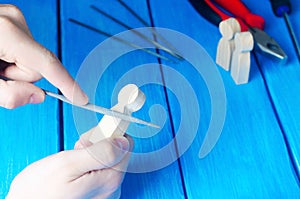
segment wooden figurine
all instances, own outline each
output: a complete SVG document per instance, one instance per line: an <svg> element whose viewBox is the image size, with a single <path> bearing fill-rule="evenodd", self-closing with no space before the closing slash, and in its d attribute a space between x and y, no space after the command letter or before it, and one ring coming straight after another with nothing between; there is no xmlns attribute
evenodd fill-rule
<svg viewBox="0 0 300 199"><path fill-rule="evenodd" d="M234 50L234 40L233 40L235 33L240 32L241 29L239 23L236 19L232 18L222 21L219 25L219 29L222 35L222 37L219 42L218 44L216 58L216 63L227 71L231 70L230 69L232 54Z"/></svg>
<svg viewBox="0 0 300 199"><path fill-rule="evenodd" d="M231 70L231 75L236 84L244 84L248 82L250 70L250 52L253 48L254 42L252 34L249 32L242 32L240 33L236 33L234 40L235 44L235 49L232 57Z"/></svg>
<svg viewBox="0 0 300 199"><path fill-rule="evenodd" d="M92 130L88 135L88 140L93 143L95 143L105 138L124 135L128 127L130 122L126 121L110 116L105 115L100 121L96 127L92 129ZM144 94L136 85L132 84L128 84L122 88L118 95L118 103L110 109L130 115L134 112L139 110L143 105L146 99Z"/></svg>

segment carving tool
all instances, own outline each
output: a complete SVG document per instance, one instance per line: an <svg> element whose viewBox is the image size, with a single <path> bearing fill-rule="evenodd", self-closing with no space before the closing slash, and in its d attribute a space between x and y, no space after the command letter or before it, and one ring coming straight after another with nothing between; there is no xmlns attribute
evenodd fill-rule
<svg viewBox="0 0 300 199"><path fill-rule="evenodd" d="M108 33L91 26L81 22L71 18L70 17L69 21L76 24L91 30L106 36L111 38L115 40L130 46L136 49L142 50L143 51L154 56L162 59L167 61L176 62L164 56L147 49L144 48L138 45L125 40L121 38Z"/></svg>
<svg viewBox="0 0 300 199"><path fill-rule="evenodd" d="M253 14L241 1L237 0L233 1L234 0L189 0L193 7L205 18L214 25L218 26L221 21L227 19L231 17L225 13L215 5L215 3L226 10L233 14L239 22L241 27L241 31L250 31L252 34L256 44L259 50L264 53L272 56L284 61L287 59L287 55L276 41L266 33L262 30L264 26L264 20L261 16Z"/></svg>
<svg viewBox="0 0 300 199"><path fill-rule="evenodd" d="M288 14L290 14L292 9L291 6L291 4L289 0L270 0L271 4L274 14L278 17L283 17L286 23L295 48L299 60L300 62L300 49L298 41L293 28L290 21Z"/></svg>
<svg viewBox="0 0 300 199"><path fill-rule="evenodd" d="M114 117L119 118L123 120L135 123L141 124L152 127L156 128L160 128L159 126L152 123L148 122L142 120L116 111L99 106L89 103L85 105L76 105L74 104L62 95L54 93L44 90L45 94L49 96L53 97L62 101L78 107L88 110L96 112L102 114Z"/></svg>
<svg viewBox="0 0 300 199"><path fill-rule="evenodd" d="M125 114L109 109L103 107L97 106L93 104L89 103L85 105L78 105L74 104L65 97L62 95L58 94L42 89L45 93L47 95L51 97L53 97L64 102L72 105L77 107L92 111L102 114L114 117L119 118L123 120L127 121L144 125L156 128L160 128L158 125L148 122L142 120ZM0 74L0 79L7 81L14 81L10 79L1 75Z"/></svg>
<svg viewBox="0 0 300 199"><path fill-rule="evenodd" d="M99 8L93 5L89 6L97 12L103 15L120 25L131 31L138 36L147 41L151 43L156 47L166 52L180 60L183 60L182 56L181 56L169 49L162 45L156 41L148 37L137 31L133 28L124 23L110 15Z"/></svg>

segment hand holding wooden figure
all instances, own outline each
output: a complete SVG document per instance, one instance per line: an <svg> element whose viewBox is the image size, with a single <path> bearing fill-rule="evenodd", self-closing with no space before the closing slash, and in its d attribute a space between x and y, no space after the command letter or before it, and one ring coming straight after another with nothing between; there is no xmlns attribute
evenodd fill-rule
<svg viewBox="0 0 300 199"><path fill-rule="evenodd" d="M130 122L125 121L109 116L104 116L97 126L82 135L80 139L75 145L75 150L64 151L45 158L30 165L26 168L13 180L7 199L22 198L54 198L58 199L71 198L120 198L120 187L124 177L124 172L127 168L130 153L127 153L133 145L131 138L124 136ZM145 96L141 90L134 84L129 84L122 88L118 96L118 103L111 109L124 113L129 114L140 109L143 105L145 101Z"/></svg>
<svg viewBox="0 0 300 199"><path fill-rule="evenodd" d="M116 198L120 197L120 188L129 159L129 154L128 152L133 145L132 140L123 136L129 124L129 123L112 118L104 117L98 128L107 136L99 138L99 134L95 131L91 138L91 142L86 145L77 144L75 150L63 151L52 155L31 164L15 177L12 183L7 197L8 199L31 198L57 198ZM0 75L6 79L14 79L15 81L7 81L0 79L0 106L10 109L30 103L39 103L44 101L45 95L44 91L37 87L32 83L44 77L61 91L69 100L78 105L82 105L88 103L88 98L78 85L62 65L55 55L39 44L33 39L23 15L19 9L12 5L0 4ZM130 95L126 102L119 100L120 104L113 107L113 109L130 114L141 107L145 99L143 95L137 90L138 95ZM120 95L120 99L124 99L123 95L126 97L128 90L124 90ZM137 87L131 85L130 88Z"/></svg>

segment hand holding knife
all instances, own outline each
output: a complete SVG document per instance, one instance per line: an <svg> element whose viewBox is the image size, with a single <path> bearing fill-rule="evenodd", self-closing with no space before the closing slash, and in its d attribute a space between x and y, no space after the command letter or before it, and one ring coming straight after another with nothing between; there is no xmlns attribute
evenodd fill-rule
<svg viewBox="0 0 300 199"><path fill-rule="evenodd" d="M93 104L89 103L85 105L77 105L72 103L72 102L62 95L58 94L42 89L45 93L47 95L55 98L69 104L88 110L96 112L101 114L108 115L114 117L119 118L123 120L135 123L141 124L152 127L156 128L160 128L159 126L142 120L125 114L109 109L103 107L97 106ZM6 77L0 75L0 79L7 81L14 81Z"/></svg>

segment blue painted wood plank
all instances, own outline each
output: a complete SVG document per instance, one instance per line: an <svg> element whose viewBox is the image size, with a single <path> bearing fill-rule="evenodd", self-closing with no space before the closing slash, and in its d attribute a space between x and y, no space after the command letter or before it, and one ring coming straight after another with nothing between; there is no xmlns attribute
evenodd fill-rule
<svg viewBox="0 0 300 199"><path fill-rule="evenodd" d="M29 164L46 156L54 153L58 151L58 136L59 123L57 115L58 115L58 108L56 100L46 98L45 102L39 105L29 105L12 110L0 109L1 126L0 131L1 138L0 151L1 164L0 165L0 198L4 198L8 191L12 180L17 174ZM6 1L5 3L17 5L23 12L34 38L47 48L57 54L57 31L56 8L56 3L52 1L46 1L40 2L33 0L28 1L14 0ZM50 85L47 81L42 80L37 83L37 85L49 90L55 91L54 87Z"/></svg>
<svg viewBox="0 0 300 199"><path fill-rule="evenodd" d="M247 1L249 5L255 11L262 14L262 15L266 20L266 26L265 31L274 37L286 52L288 56L287 64L280 64L264 57L258 55L259 64L267 83L270 93L281 123L284 135L286 137L288 146L293 160L295 169L299 179L300 175L300 137L299 133L300 127L300 116L299 97L298 93L300 88L299 84L300 68L300 64L298 59L287 28L283 18L279 18L275 17L268 2L261 2L262 6L258 7L250 1ZM290 1L293 5L293 12L291 16L291 21L299 38L299 29L300 5L300 1Z"/></svg>
<svg viewBox="0 0 300 199"><path fill-rule="evenodd" d="M251 63L251 75L250 82L246 85L236 86L228 73L219 68L225 86L227 98L226 106L227 110L226 119L221 137L212 152L204 159L198 159L199 150L211 119L211 107L209 94L205 83L199 74L186 61L179 64L168 64L181 73L189 81L196 93L199 107L201 111L200 125L195 139L188 151L180 159L183 171L185 186L189 198L296 198L300 197L298 181L293 168L283 136L271 103L261 74L255 61L252 56ZM155 26L170 28L183 33L194 39L206 49L210 56L214 59L218 41L221 36L217 28L210 24L193 10L192 6L186 1L164 0L166 1L150 1ZM176 107L176 96L169 95L172 116L174 121L174 129L178 128L180 121L180 109ZM267 3L253 2L256 8L261 8L260 12L265 13ZM171 84L172 77L165 71L166 85ZM173 43L179 47L183 44L178 41ZM275 71L274 66L270 65L265 66ZM199 121L191 119L190 125ZM287 35L285 31L281 31L282 35ZM199 54L199 64L202 60ZM192 48L189 53L194 53ZM194 112L191 111L191 118ZM186 92L182 90L182 95Z"/></svg>
<svg viewBox="0 0 300 199"><path fill-rule="evenodd" d="M156 58L141 51L136 51L128 53L120 57L110 64L103 74L97 79L98 74L110 59L110 55L118 51L119 43L111 45L111 49L102 50L104 51L96 57L94 62L87 63L91 68L86 75L86 81L81 82L84 89L90 97L90 101L99 105L107 107L113 106L117 100L117 94L121 87L128 83L137 83L148 98L142 110L133 114L148 121L159 122L166 120L165 124L162 122L163 128L159 131L138 125L131 124L127 132L128 134L133 136L135 144L134 151L129 168L129 172L126 176L122 188L122 198L154 198L158 196L161 198L184 198L180 173L180 169L177 162L170 164L162 169L158 168L160 163L172 156L176 158L176 151L174 145L170 145L170 149L165 152L166 158L161 155L151 156L143 155L153 151L158 151L172 140L172 131L170 123L168 119L168 110L159 67ZM61 8L62 40L62 56L63 62L74 77L76 76L78 71L81 70L80 65L89 52L107 37L69 22L68 19L72 18L113 34L127 30L92 10L88 7L93 4L133 27L142 27L143 25L135 19L131 14L127 12L115 1L87 1L78 0L74 1L61 1ZM89 112L81 111L81 119L77 120L72 114L72 107L68 105L64 105L64 124L65 148L69 149L73 148L74 144L78 139L78 135L96 125L102 116L93 114ZM137 12L145 19L149 21L148 9L145 1L125 1ZM137 75L133 69L146 63L155 63L151 68L145 66L146 73L142 71L142 75ZM149 77L153 78L153 85L148 82L143 86L142 82ZM96 84L96 91L92 91ZM155 167L158 171L152 171ZM143 173L145 169L148 173ZM117 48L113 48L116 44Z"/></svg>

